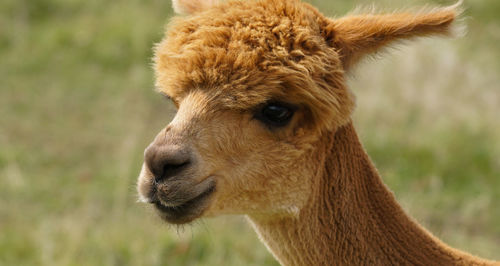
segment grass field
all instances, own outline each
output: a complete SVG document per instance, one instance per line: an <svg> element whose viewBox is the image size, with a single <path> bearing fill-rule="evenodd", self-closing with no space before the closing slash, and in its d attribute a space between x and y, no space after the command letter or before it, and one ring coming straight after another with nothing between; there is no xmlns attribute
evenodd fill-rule
<svg viewBox="0 0 500 266"><path fill-rule="evenodd" d="M161 223L152 210L136 202L135 181L141 165L143 150L159 130L169 122L173 113L172 105L153 92L153 76L150 68L151 46L161 38L164 26L171 14L170 0L97 1L93 0L1 0L0 8L0 265L277 265L242 217L225 217L203 220L182 228L174 228ZM370 60L358 68L349 84L357 96L357 109L354 118L361 138L385 180L407 211L436 235L451 245L488 258L500 259L500 50L500 0L465 0L468 34L459 40L426 39L393 50L380 59ZM340 15L360 4L368 4L372 1L314 1L328 15ZM430 4L451 4L452 1L385 1L375 3L385 9Z"/></svg>

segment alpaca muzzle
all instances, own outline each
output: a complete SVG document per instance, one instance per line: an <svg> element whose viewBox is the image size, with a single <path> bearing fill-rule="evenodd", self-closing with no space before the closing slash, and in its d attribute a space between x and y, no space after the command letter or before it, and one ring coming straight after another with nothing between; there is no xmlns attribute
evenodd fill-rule
<svg viewBox="0 0 500 266"><path fill-rule="evenodd" d="M198 163L190 149L185 146L169 143L158 143L155 140L145 151L145 158L138 185L139 194L142 201L153 204L162 218L169 223L180 224L189 222L199 217L208 206L208 201L211 195L215 190L215 182L213 177L199 178L199 174L197 174Z"/></svg>

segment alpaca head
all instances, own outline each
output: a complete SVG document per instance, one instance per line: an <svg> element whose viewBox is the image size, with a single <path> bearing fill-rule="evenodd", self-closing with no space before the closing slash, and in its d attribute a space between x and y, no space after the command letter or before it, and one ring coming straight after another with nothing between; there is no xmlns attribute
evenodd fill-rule
<svg viewBox="0 0 500 266"><path fill-rule="evenodd" d="M447 34L456 15L454 8L438 9L426 12L379 15L371 14L332 19L327 18L310 5L294 0L280 0L234 1L218 4L211 0L174 0L175 10L189 15L173 19L162 42L156 46L155 65L158 91L173 100L178 109L175 118L161 131L145 151L145 161L138 182L138 188L141 199L154 204L163 218L170 223L185 223L203 215L210 216L222 214L245 214L266 216L295 215L307 203L314 188L316 175L325 152L323 138L349 121L354 105L354 98L345 85L345 73L365 55L376 52L391 42L431 34Z"/></svg>

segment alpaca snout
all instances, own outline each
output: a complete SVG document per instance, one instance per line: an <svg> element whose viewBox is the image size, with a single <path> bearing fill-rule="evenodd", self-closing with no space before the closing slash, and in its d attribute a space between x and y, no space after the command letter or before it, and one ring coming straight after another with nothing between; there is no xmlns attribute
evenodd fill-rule
<svg viewBox="0 0 500 266"><path fill-rule="evenodd" d="M211 196L215 190L215 182L214 177L209 175L204 177L201 173L200 166L192 149L188 146L162 140L162 142L155 140L145 151L143 168L139 177L138 186L139 197L141 201L153 204L162 218L166 221L170 223L180 224L189 222L199 217L208 206Z"/></svg>

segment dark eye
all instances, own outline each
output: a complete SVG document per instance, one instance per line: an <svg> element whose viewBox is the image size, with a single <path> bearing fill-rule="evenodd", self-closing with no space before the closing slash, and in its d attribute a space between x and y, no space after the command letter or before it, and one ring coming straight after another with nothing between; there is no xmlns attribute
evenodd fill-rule
<svg viewBox="0 0 500 266"><path fill-rule="evenodd" d="M269 103L264 106L260 109L256 115L257 120L258 119L267 125L276 127L280 127L284 126L288 124L292 117L294 112L294 108L286 104L277 102L272 102L274 103Z"/></svg>

